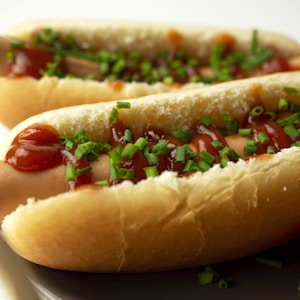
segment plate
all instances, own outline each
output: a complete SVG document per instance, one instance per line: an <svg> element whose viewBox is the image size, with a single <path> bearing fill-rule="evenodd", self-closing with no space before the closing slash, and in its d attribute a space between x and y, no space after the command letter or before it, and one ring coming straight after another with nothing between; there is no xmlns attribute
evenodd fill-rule
<svg viewBox="0 0 300 300"><path fill-rule="evenodd" d="M168 272L129 274L105 274L72 272L55 270L40 266L19 258L26 271L26 273L43 299L54 299L73 300L80 299L98 300L107 299L112 300L116 299L171 300L184 299L188 300L211 299L233 300L237 299L250 300L270 299L275 300L299 300L300 294L298 287L300 276L300 240L295 241L253 256L212 266L229 285L227 289L222 288L216 283L204 286L199 283L198 274L203 271L205 267L192 269ZM282 267L272 266L260 261L258 257L282 262Z"/></svg>

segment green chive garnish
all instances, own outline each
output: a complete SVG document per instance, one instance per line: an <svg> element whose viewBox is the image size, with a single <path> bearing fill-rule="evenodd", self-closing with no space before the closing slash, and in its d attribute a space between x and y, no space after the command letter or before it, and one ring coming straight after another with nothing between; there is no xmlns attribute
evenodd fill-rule
<svg viewBox="0 0 300 300"><path fill-rule="evenodd" d="M122 109L122 108L126 108L126 109L131 107L131 103L129 102L117 101L117 108Z"/></svg>
<svg viewBox="0 0 300 300"><path fill-rule="evenodd" d="M123 150L121 154L122 159L127 159L129 160L133 158L137 150L137 148L134 144L130 143L127 143Z"/></svg>
<svg viewBox="0 0 300 300"><path fill-rule="evenodd" d="M206 126L210 126L212 122L211 118L208 117L208 116L204 116L200 118L201 123Z"/></svg>
<svg viewBox="0 0 300 300"><path fill-rule="evenodd" d="M181 163L185 162L186 158L186 148L183 144L183 146L178 146L176 149L176 162L183 162Z"/></svg>
<svg viewBox="0 0 300 300"><path fill-rule="evenodd" d="M285 86L285 91L289 92L290 93L298 93L298 88L287 86L286 88Z"/></svg>
<svg viewBox="0 0 300 300"><path fill-rule="evenodd" d="M261 106L258 106L254 107L251 111L251 115L254 117L256 117L260 115L264 112L264 108Z"/></svg>
<svg viewBox="0 0 300 300"><path fill-rule="evenodd" d="M215 156L211 155L210 153L204 150L200 151L200 158L201 158L205 161L210 165L212 165L215 159Z"/></svg>
<svg viewBox="0 0 300 300"><path fill-rule="evenodd" d="M239 128L238 133L238 134L242 136L247 136L251 134L252 133L252 129L250 128Z"/></svg>
<svg viewBox="0 0 300 300"><path fill-rule="evenodd" d="M291 124L290 124L286 126L283 127L285 128L283 128L286 134L292 139L294 139L298 137L299 135L299 133L297 129Z"/></svg>
<svg viewBox="0 0 300 300"><path fill-rule="evenodd" d="M274 267L277 268L282 268L283 263L281 262L283 261L267 258L259 255L258 254L255 258L256 261L264 264L268 266Z"/></svg>
<svg viewBox="0 0 300 300"><path fill-rule="evenodd" d="M110 114L110 115L109 119L114 123L115 123L118 117L118 110L115 108L113 108Z"/></svg>
<svg viewBox="0 0 300 300"><path fill-rule="evenodd" d="M286 99L282 98L278 100L278 109L281 111L286 111L288 108L289 107L288 102Z"/></svg>
<svg viewBox="0 0 300 300"><path fill-rule="evenodd" d="M144 148L148 143L148 141L143 137L139 137L134 144L137 148L137 149L141 150L145 149Z"/></svg>
<svg viewBox="0 0 300 300"><path fill-rule="evenodd" d="M150 167L145 167L144 170L147 177L155 177L159 175L158 171L156 166L148 166Z"/></svg>
<svg viewBox="0 0 300 300"><path fill-rule="evenodd" d="M131 143L132 137L132 131L129 129L125 129L124 134L124 141L129 143L130 141Z"/></svg>
<svg viewBox="0 0 300 300"><path fill-rule="evenodd" d="M268 143L270 139L269 139L268 135L264 132L259 132L258 137L258 139L261 144L265 144Z"/></svg>
<svg viewBox="0 0 300 300"><path fill-rule="evenodd" d="M193 133L192 130L183 131L183 129L179 127L177 128L176 128L171 132L172 136L173 136L178 139L183 143L188 143L191 139Z"/></svg>
<svg viewBox="0 0 300 300"><path fill-rule="evenodd" d="M267 153L270 154L275 154L275 150L274 146L268 146L267 149Z"/></svg>
<svg viewBox="0 0 300 300"><path fill-rule="evenodd" d="M246 143L246 144L243 150L245 152L252 153L256 153L257 149L257 145L256 141L252 140L248 140Z"/></svg>

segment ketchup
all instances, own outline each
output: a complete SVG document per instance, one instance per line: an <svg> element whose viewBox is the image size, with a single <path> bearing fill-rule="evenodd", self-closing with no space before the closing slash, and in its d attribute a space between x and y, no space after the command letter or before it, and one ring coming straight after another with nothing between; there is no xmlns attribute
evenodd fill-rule
<svg viewBox="0 0 300 300"><path fill-rule="evenodd" d="M99 153L109 155L112 163L109 168L115 168L111 174L110 185L117 184L125 180L130 180L135 183L148 177L145 170L154 167L157 174L161 174L165 170L178 172L178 176L187 176L192 172L206 170L214 164L219 163L223 166L224 161L232 160L236 161L239 157L233 154L222 134L223 131L199 121L188 131L186 136L166 132L160 129L150 127L144 130L140 137L136 137L132 134L126 135L130 129L118 118L111 122L110 132L109 147L104 147L99 150L92 149L92 154L96 153L96 157L87 156L89 152L79 156L75 154L79 144L92 143L85 134L81 140L75 140L74 137L65 137L68 141L72 140L72 146L65 147L57 132L52 126L36 124L23 130L14 140L6 156L6 162L16 169L23 172L36 172L46 170L60 165L73 166L75 171L75 176L69 176L68 183L71 190L83 185L91 184L91 170L90 161L96 159ZM242 128L251 128L248 140L257 142L257 149L244 159L253 156L268 153L268 147L272 147L275 153L284 148L288 148L294 143L300 141L300 134L296 134L296 137L292 137L286 132L285 121L292 119L295 124L299 123L299 114L288 110L274 113L275 117L270 117L271 113L265 113L264 108L258 106L249 112L242 124ZM126 155L122 156L122 152L128 144L134 151L132 155ZM135 142L139 139L143 139L143 146ZM259 136L262 132L265 138L262 142ZM224 153L230 153L224 159ZM193 165L187 168L188 163ZM181 134L186 134L182 130ZM100 143L95 143L98 147Z"/></svg>
<svg viewBox="0 0 300 300"><path fill-rule="evenodd" d="M284 132L283 126L277 124L276 120L270 120L266 115L262 114L258 116L253 116L249 113L243 124L245 128L252 128L253 132L251 136L254 140L258 142L258 148L255 154L262 154L267 152L268 146L273 146L276 152L277 152L285 148L289 148L294 141ZM269 141L265 143L259 143L258 133L265 132L269 139Z"/></svg>
<svg viewBox="0 0 300 300"><path fill-rule="evenodd" d="M14 50L14 59L9 62L7 70L7 77L14 78L18 78L26 76L30 76L38 79L42 77L41 70L47 70L47 64L53 62L53 58L54 54L43 50L39 48L29 47L31 46L27 46L22 48Z"/></svg>

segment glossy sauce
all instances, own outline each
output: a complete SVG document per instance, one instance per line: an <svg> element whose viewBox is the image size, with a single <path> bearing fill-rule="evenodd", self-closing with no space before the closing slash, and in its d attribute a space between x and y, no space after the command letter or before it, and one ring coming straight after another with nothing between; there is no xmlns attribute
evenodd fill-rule
<svg viewBox="0 0 300 300"><path fill-rule="evenodd" d="M13 141L11 147L7 153L6 158L6 162L19 171L28 172L36 172L56 167L61 164L73 164L77 170L87 167L91 164L85 157L82 159L77 159L74 154L74 150L66 150L60 142L58 134L54 128L44 125L36 124L21 132ZM300 140L300 136L293 140L284 132L283 127L277 124L275 120L271 120L265 113L254 117L249 113L242 124L242 128L251 128L253 133L248 138L258 141L258 148L256 153L250 154L250 156L263 154L265 155L268 146L273 146L277 152L284 148L288 148L295 142ZM156 128L147 128L142 135L147 141L151 153L155 145L165 139L170 150L167 154L157 154L159 159L156 167L159 174L166 170L178 172L178 176L182 176L189 175L184 173L184 163L176 161L176 155L177 147L184 143L172 135ZM193 134L188 144L196 156L193 159L197 162L201 161L200 151L205 151L214 156L214 163L220 163L220 150L212 146L212 141L218 141L223 148L228 146L225 138L220 131L213 127L205 125L199 121L191 128ZM143 168L151 166L143 150L137 150L132 159L122 159L119 167L126 169L133 170L134 174L133 182L135 183L147 177ZM127 142L124 138L125 129L130 129L118 119L111 123L111 133L109 143L112 149L118 147L124 148ZM70 190L83 185L91 184L91 170L79 176L74 180L68 182ZM269 138L268 143L262 144L259 142L258 135L261 131L265 132ZM291 112L277 113L278 119L284 119L293 113ZM110 178L109 185L117 184L127 179L114 179ZM132 136L131 144L136 141L138 137Z"/></svg>
<svg viewBox="0 0 300 300"><path fill-rule="evenodd" d="M9 62L7 70L7 77L12 78L20 78L26 76L30 76L34 78L38 79L42 77L41 70L46 70L48 62L53 62L53 53L42 50L38 48L28 47L18 49L14 50L14 59Z"/></svg>
<svg viewBox="0 0 300 300"><path fill-rule="evenodd" d="M264 114L254 117L249 113L243 124L243 127L248 128L252 128L253 134L249 136L250 139L254 139L257 143L258 148L255 154L262 154L267 152L268 146L273 146L276 152L280 151L281 149L288 148L298 139L292 140L284 131L283 127L277 124L275 120L271 120L266 116ZM265 132L269 138L269 142L263 144L259 142L258 135L261 132ZM277 119L282 119L283 115L282 113L280 118L280 114ZM289 115L284 113L284 119Z"/></svg>
<svg viewBox="0 0 300 300"><path fill-rule="evenodd" d="M63 146L59 141L59 135L53 127L37 124L24 130L13 140L12 145L6 155L6 161L13 167L18 170L26 172L37 172L52 168L62 163L62 157L61 153Z"/></svg>
<svg viewBox="0 0 300 300"><path fill-rule="evenodd" d="M177 55L183 43L184 38L180 33L175 30L170 30L166 36L172 48L162 55L158 52L147 58L141 58L137 61L129 60L124 52L125 61L125 65L116 73L109 71L111 73L101 73L101 80L109 79L114 90L119 91L123 88L124 82L133 82L131 81L145 82L152 84L156 82L166 82L169 84L183 84L200 80L204 80L203 69L211 69L211 67L195 60L193 64L189 64L189 58L185 55L181 57ZM48 72L48 63L53 63L55 54L44 50L26 45L23 48L11 49L14 54L14 59L9 61L6 76L10 78L18 78L26 76L30 76L37 79L41 78L44 73L40 71ZM238 79L250 77L254 75L261 74L261 75L291 70L287 59L280 55L276 55L257 68L248 72L243 71L239 63L232 63L229 67L229 72L232 79ZM221 34L216 37L216 42L224 47L224 51L223 56L226 57L234 52L235 40L230 34ZM61 77L73 72L63 60L59 63L55 62L59 70L59 74L49 72L48 75L53 76L57 75ZM146 60L152 65L148 71L141 67ZM218 82L218 79L215 80L212 73L210 81ZM114 65L109 67L113 69ZM42 43L39 47L43 47Z"/></svg>

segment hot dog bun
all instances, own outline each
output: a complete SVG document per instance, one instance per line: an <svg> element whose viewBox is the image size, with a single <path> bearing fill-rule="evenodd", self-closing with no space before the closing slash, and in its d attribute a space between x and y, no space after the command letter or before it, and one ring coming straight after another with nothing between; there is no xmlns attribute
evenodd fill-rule
<svg viewBox="0 0 300 300"><path fill-rule="evenodd" d="M248 161L241 160L222 169L217 165L205 173L198 172L190 177L178 178L175 173L170 172L133 184L128 181L111 187L104 187L98 190L87 188L64 193L42 200L31 199L4 218L2 225L3 235L10 246L21 256L36 263L53 268L69 270L101 272L137 272L167 270L200 266L237 258L286 242L300 235L299 182L300 148L293 147L272 155L263 155ZM132 101L130 110L120 110L120 118L136 132L151 124L168 131L177 126L189 126L202 116L209 115L217 126L223 114L227 113L241 119L253 105L261 104L270 110L276 108L278 98L285 96L284 88L288 86L300 89L300 72L279 74L227 83L182 93L163 94L144 97ZM28 119L13 129L5 144L1 148L1 159L3 159L10 143L21 130L34 123L45 123L54 126L60 134L69 134L83 126L93 138L105 141L108 137L109 117L113 102L65 108L45 113ZM300 92L289 95L291 101L300 104Z"/></svg>
<svg viewBox="0 0 300 300"><path fill-rule="evenodd" d="M136 50L146 55L157 50L166 50L181 47L189 54L199 58L201 62L208 62L209 56L220 35L229 34L235 41L235 50L248 53L250 49L252 30L246 29L217 28L204 26L194 26L179 24L162 24L141 22L108 20L69 20L41 20L24 24L11 29L7 35L28 41L36 30L49 27L66 35L70 34L83 43L87 44L92 49L104 48L112 51L121 50L132 51ZM139 97L145 95L182 90L203 86L203 83L188 83L181 86L161 83L150 84L139 82L125 83L117 86L108 82L97 82L71 78L59 79L55 77L43 77L39 80L28 77L24 77L17 80L0 77L0 119L6 126L11 127L29 116L48 110L73 105ZM290 58L300 54L300 47L298 43L287 37L274 33L259 31L259 46L274 49L286 58Z"/></svg>

